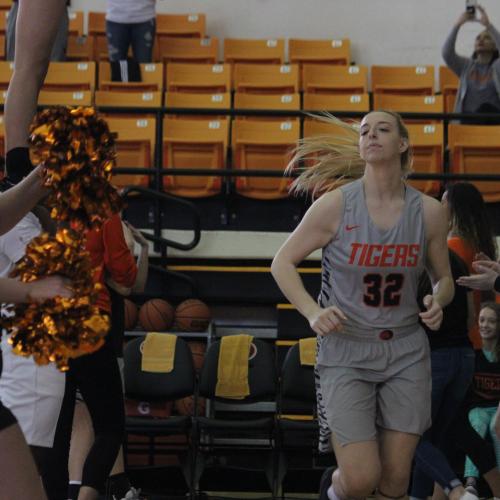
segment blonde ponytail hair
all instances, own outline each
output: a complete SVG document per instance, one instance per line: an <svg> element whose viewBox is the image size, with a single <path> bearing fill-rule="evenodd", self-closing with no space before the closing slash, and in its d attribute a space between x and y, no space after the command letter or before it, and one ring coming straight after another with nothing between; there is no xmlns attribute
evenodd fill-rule
<svg viewBox="0 0 500 500"><path fill-rule="evenodd" d="M318 115L308 115L314 119L337 126L344 132L334 135L324 135L307 137L300 140L286 169L286 173L301 171L300 175L292 182L290 189L291 193L311 193L313 198L326 192L334 189L346 181L362 178L365 168L365 161L361 158L359 150L359 138L360 122L347 123L328 113ZM402 178L406 178L411 170L412 156L411 146L409 145L407 150L401 154L401 162ZM393 117L396 121L400 136L409 140L409 134L399 114L389 111L381 111Z"/></svg>

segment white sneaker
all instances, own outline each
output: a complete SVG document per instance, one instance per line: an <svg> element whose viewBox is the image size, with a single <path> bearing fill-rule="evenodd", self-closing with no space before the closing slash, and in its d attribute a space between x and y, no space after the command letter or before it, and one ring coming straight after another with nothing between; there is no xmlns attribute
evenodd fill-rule
<svg viewBox="0 0 500 500"><path fill-rule="evenodd" d="M139 495L141 490L131 487L130 490L124 495L126 496L121 499L116 498L118 497L113 496L113 500L141 500Z"/></svg>
<svg viewBox="0 0 500 500"><path fill-rule="evenodd" d="M473 493L472 493L466 489L466 490L462 496L461 495L460 500L478 500L478 495Z"/></svg>

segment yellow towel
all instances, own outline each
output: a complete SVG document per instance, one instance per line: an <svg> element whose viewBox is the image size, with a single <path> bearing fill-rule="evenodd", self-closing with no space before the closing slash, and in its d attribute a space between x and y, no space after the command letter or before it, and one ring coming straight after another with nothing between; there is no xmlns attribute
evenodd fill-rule
<svg viewBox="0 0 500 500"><path fill-rule="evenodd" d="M243 399L250 394L250 390L248 380L248 368L250 349L253 337L249 335L242 334L242 335L227 336L222 338L220 348L218 363L217 383L215 392L216 396L232 399Z"/></svg>
<svg viewBox="0 0 500 500"><path fill-rule="evenodd" d="M141 367L142 371L164 373L172 372L174 365L174 359L177 335L152 332L147 334L146 338L142 346L142 362Z"/></svg>
<svg viewBox="0 0 500 500"><path fill-rule="evenodd" d="M305 338L299 340L300 361L301 365L314 366L316 361L316 345L317 341L316 338Z"/></svg>

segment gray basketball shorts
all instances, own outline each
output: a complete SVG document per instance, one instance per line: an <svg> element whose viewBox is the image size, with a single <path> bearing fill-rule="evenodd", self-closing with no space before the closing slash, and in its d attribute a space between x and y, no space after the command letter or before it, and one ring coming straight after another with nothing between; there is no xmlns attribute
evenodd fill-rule
<svg viewBox="0 0 500 500"><path fill-rule="evenodd" d="M422 328L418 327L414 332L400 337L396 336L388 340L383 340L377 336L369 340L342 334L332 334L322 338L319 346L317 370L319 375L322 409L330 430L341 445L364 441L376 440L379 429L384 429L419 435L429 428L431 423L431 376L430 351L427 338Z"/></svg>

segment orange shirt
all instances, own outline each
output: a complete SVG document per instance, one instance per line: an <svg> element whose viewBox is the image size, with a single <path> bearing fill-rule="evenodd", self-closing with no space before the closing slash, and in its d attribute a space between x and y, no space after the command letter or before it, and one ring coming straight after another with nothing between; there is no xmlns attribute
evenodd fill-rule
<svg viewBox="0 0 500 500"><path fill-rule="evenodd" d="M117 283L128 288L132 287L135 282L137 273L137 268L134 257L131 253L125 241L120 216L116 213L106 221L100 230L93 229L87 232L86 248L90 253L92 264L95 269L94 277L94 281L103 285L97 301L97 305L102 311L111 312L111 303L109 293L105 285L107 275Z"/></svg>
<svg viewBox="0 0 500 500"><path fill-rule="evenodd" d="M462 238L455 236L448 238L448 246L453 251L464 261L470 273L473 273L472 264L476 251L465 242ZM475 313L476 317L476 321L473 328L469 332L469 337L473 345L474 349L482 349L482 343L477 322L479 314L481 301L481 291L477 290L473 290L473 296Z"/></svg>

